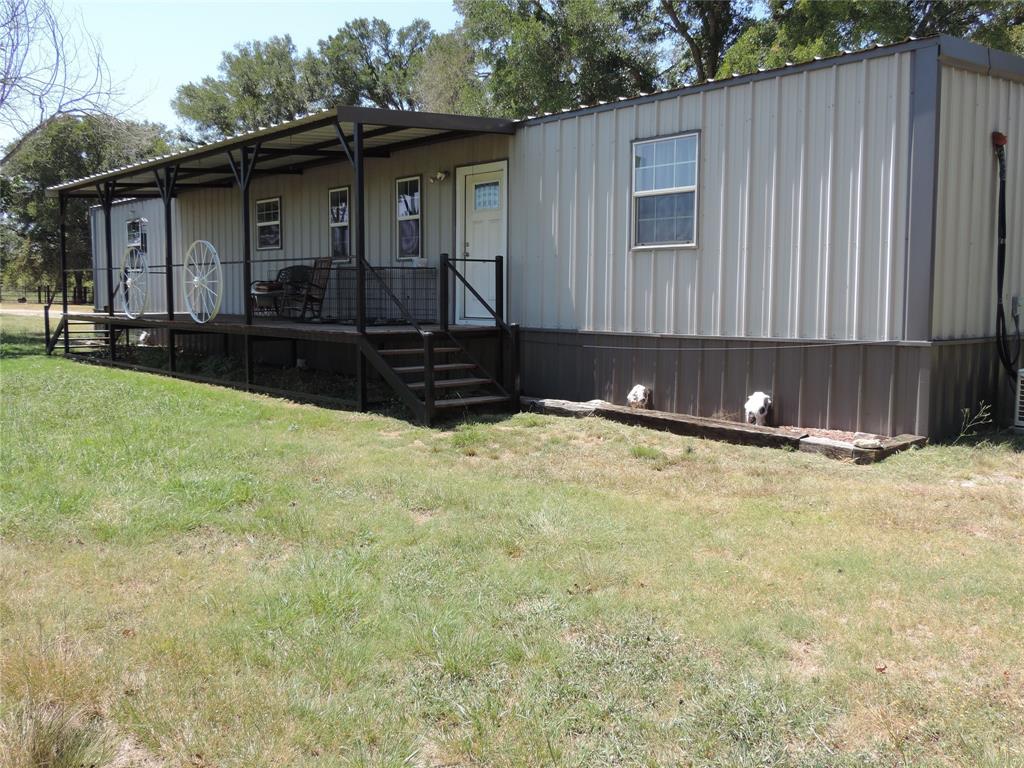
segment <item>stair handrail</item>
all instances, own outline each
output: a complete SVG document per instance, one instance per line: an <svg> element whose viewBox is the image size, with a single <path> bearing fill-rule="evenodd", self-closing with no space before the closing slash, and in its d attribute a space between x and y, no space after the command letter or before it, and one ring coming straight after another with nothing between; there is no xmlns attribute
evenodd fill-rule
<svg viewBox="0 0 1024 768"><path fill-rule="evenodd" d="M487 263L494 263L496 267L496 275L502 264L502 260L500 256L490 259L453 258L442 255L442 265L446 266L454 275L473 295L495 320L497 325L508 334L512 334L511 327L468 281L456 267L454 262ZM445 307L442 311L446 311Z"/></svg>
<svg viewBox="0 0 1024 768"><path fill-rule="evenodd" d="M500 255L491 259L469 258L453 259L446 254L441 254L440 262L442 267L440 278L445 289L443 294L447 300L447 282L448 278L446 270L451 272L473 295L494 319L497 327L508 337L511 348L511 360L512 364L510 395L517 398L519 389L519 325L507 323L500 313L475 289L458 269L454 262L485 263L495 263L495 302L504 308L503 294L504 288L503 259ZM499 386L504 390L504 346L499 349L498 363L499 369ZM448 306L439 307L443 319L447 320ZM442 328L447 330L447 322L442 322Z"/></svg>

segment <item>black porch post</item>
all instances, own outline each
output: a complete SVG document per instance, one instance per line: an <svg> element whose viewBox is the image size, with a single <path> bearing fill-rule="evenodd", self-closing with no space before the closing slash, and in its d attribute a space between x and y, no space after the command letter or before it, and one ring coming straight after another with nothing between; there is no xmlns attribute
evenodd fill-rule
<svg viewBox="0 0 1024 768"><path fill-rule="evenodd" d="M163 204L164 214L165 280L165 291L168 319L174 320L174 282L173 263L172 214L171 207L175 189L178 166L169 166L163 169L163 175L158 171L154 171Z"/></svg>
<svg viewBox="0 0 1024 768"><path fill-rule="evenodd" d="M243 237L243 294L245 326L251 326L253 321L252 304L249 294L249 289L252 281L251 260L252 245L251 240L250 198L250 182L260 148L260 143L253 146L242 146L239 163L235 164L233 156L228 151L228 160L241 193ZM244 357L245 379L247 387L253 383L252 337L247 328L244 337Z"/></svg>
<svg viewBox="0 0 1024 768"><path fill-rule="evenodd" d="M357 255L356 268L356 300L357 330L361 333L365 332L366 323L365 302L365 274L366 210L364 198L365 187L364 166L363 127L362 123L355 123L353 129L353 142L354 148L353 155L355 196L356 244L355 250Z"/></svg>
<svg viewBox="0 0 1024 768"><path fill-rule="evenodd" d="M111 221L112 207L115 191L115 182L105 182L100 189L104 214L104 225L106 265L107 314L112 317L114 313L113 253L112 244L112 225ZM114 360L116 356L116 336L113 324L107 324L110 360Z"/></svg>
<svg viewBox="0 0 1024 768"><path fill-rule="evenodd" d="M363 124L356 122L353 127L353 156L355 196L354 216L356 223L356 317L357 331L361 334L365 333L366 325L365 280L366 208L364 198L365 188L363 134ZM361 349L357 355L357 402L359 411L365 411L367 407L366 359Z"/></svg>
<svg viewBox="0 0 1024 768"><path fill-rule="evenodd" d="M113 257L112 252L112 233L111 216L114 193L114 184L108 181L100 188L101 202L104 214L105 251L106 263L106 279L107 307L108 315L113 315L114 311Z"/></svg>
<svg viewBox="0 0 1024 768"><path fill-rule="evenodd" d="M172 201L175 191L178 166L174 165L163 168L163 175L156 169L154 173L163 203L164 213L165 280L165 297L168 320L174 320L174 275L172 225ZM168 328L168 368L173 373L176 369L176 334L172 328Z"/></svg>
<svg viewBox="0 0 1024 768"><path fill-rule="evenodd" d="M59 196L59 245L62 295L62 310L65 324L68 309L67 284L67 253L66 218L67 198L62 192ZM64 340L65 353L69 352L69 338L65 325Z"/></svg>

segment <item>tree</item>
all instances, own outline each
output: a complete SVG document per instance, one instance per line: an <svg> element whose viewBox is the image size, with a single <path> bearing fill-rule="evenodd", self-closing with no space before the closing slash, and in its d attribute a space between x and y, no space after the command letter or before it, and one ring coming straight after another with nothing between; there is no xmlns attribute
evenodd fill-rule
<svg viewBox="0 0 1024 768"><path fill-rule="evenodd" d="M15 282L45 282L58 285L60 279L59 244L59 205L57 199L46 196L46 188L71 178L79 178L171 151L166 130L159 125L130 122L107 116L58 116L50 119L4 159L0 181L0 224L6 231L5 240L18 242L5 256L2 266L4 279ZM67 222L69 269L88 270L90 266L91 244L87 217L88 201L70 198L67 209ZM82 285L82 274L75 272L76 284Z"/></svg>
<svg viewBox="0 0 1024 768"><path fill-rule="evenodd" d="M362 104L395 109L409 109L418 106L413 93L413 82L423 53L432 36L428 22L419 20L396 30L380 19L354 19L300 57L289 35L244 43L223 54L218 75L180 86L171 106L193 129L181 137L190 143L206 142L298 117L303 114L341 104Z"/></svg>
<svg viewBox="0 0 1024 768"><path fill-rule="evenodd" d="M78 17L70 17L61 13L47 0L0 0L0 68L0 124L27 136L36 127L57 116L108 113L121 93L120 86L112 81L99 43L88 34Z"/></svg>
<svg viewBox="0 0 1024 768"><path fill-rule="evenodd" d="M895 43L910 37L944 34L970 39L989 46L1024 54L1024 4L995 2L968 2L960 0L847 0L825 3L808 0L773 0L767 18L754 22L743 34L724 57L720 75L755 71L759 67L778 67L789 61L796 62L809 60L815 56L834 56L843 50L858 49L875 44Z"/></svg>
<svg viewBox="0 0 1024 768"><path fill-rule="evenodd" d="M306 66L320 98L327 104L367 104L381 108L407 110L417 108L419 104L414 93L413 83L433 34L428 22L418 18L408 25L395 30L385 20L359 18L345 24L337 33L319 42L317 51L307 53Z"/></svg>
<svg viewBox="0 0 1024 768"><path fill-rule="evenodd" d="M487 70L487 86L496 112L515 118L653 90L658 72L657 33L645 12L637 12L646 5L628 0L456 0L456 6L462 14L465 31Z"/></svg>
<svg viewBox="0 0 1024 768"><path fill-rule="evenodd" d="M739 38L751 22L751 3L747 0L658 0L658 9L663 15L663 26L670 39L675 36L674 47L680 52L678 63L668 71L676 82L683 75L697 82L703 82L717 74L727 51Z"/></svg>
<svg viewBox="0 0 1024 768"><path fill-rule="evenodd" d="M487 115L493 111L484 80L480 73L476 50L460 27L451 32L435 35L425 50L413 84L414 99L427 111L457 114Z"/></svg>
<svg viewBox="0 0 1024 768"><path fill-rule="evenodd" d="M196 132L183 137L191 142L212 140L295 118L313 109L318 102L304 66L296 56L296 49L289 35L270 38L267 42L254 41L237 45L233 51L224 52L218 77L207 77L198 83L189 83L179 87L172 105L176 112L193 126Z"/></svg>

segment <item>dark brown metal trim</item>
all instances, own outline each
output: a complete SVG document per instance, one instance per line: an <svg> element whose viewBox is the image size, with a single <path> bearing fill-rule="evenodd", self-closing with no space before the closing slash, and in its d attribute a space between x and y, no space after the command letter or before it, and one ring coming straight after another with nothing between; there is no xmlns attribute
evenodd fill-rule
<svg viewBox="0 0 1024 768"><path fill-rule="evenodd" d="M449 131L467 131L477 133L492 133L511 134L515 132L515 124L510 120L504 119L425 112L394 110L353 106L338 106L337 111L338 121L368 125L429 129Z"/></svg>

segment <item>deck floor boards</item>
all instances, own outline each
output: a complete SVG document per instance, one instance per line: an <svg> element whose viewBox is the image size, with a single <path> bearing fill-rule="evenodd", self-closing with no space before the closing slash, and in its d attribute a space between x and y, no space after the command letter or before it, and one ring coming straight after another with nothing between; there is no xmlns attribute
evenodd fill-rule
<svg viewBox="0 0 1024 768"><path fill-rule="evenodd" d="M355 343L360 335L354 324L302 322L270 318L254 318L252 325L246 325L243 315L220 315L207 324L199 324L186 317L177 316L171 321L166 314L144 316L134 319L119 314L111 315L100 312L69 312L67 319L135 328L160 328L182 333L209 333L281 338L332 340L345 343ZM406 335L417 331L412 325L381 325L377 326L367 326L366 333L371 336ZM496 330L494 326L453 325L449 329L453 335L462 336L485 335L493 334ZM421 324L423 331L440 332L440 326Z"/></svg>

